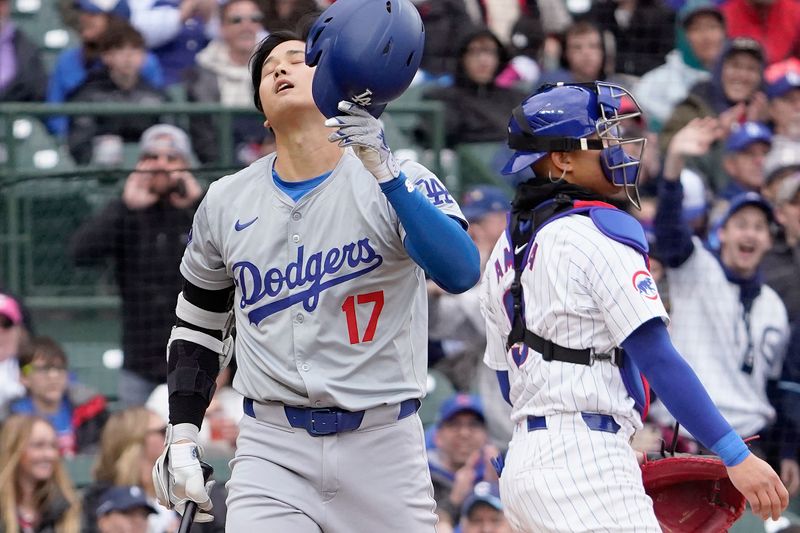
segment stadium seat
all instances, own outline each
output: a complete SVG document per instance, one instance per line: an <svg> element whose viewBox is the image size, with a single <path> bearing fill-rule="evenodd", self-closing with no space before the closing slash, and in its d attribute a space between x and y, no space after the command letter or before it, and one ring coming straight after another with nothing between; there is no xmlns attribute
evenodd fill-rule
<svg viewBox="0 0 800 533"><path fill-rule="evenodd" d="M12 19L17 26L44 51L51 51L58 52L77 43L78 39L76 33L64 24L58 9L58 2L51 0L12 0Z"/></svg>
<svg viewBox="0 0 800 533"><path fill-rule="evenodd" d="M121 358L120 346L121 328L119 312L113 308L100 311L88 309L63 309L51 310L41 309L34 312L34 320L37 333L52 337L62 346L68 358L68 365L74 379L106 396L112 410L116 409L118 375Z"/></svg>
<svg viewBox="0 0 800 533"><path fill-rule="evenodd" d="M793 522L791 523L800 525L800 493L790 500L787 510L783 515L790 519Z"/></svg>
<svg viewBox="0 0 800 533"><path fill-rule="evenodd" d="M83 454L79 454L75 456L65 460L64 464L71 479L76 488L80 490L88 486L93 482L92 475L92 469L96 459L96 455ZM214 469L213 478L219 483L223 484L230 479L231 471L228 458L207 458L205 459Z"/></svg>
<svg viewBox="0 0 800 533"><path fill-rule="evenodd" d="M25 256L25 269L27 277L28 294L50 295L71 294L84 294L89 290L98 286L97 280L103 277L97 269L79 269L74 267L69 257L69 242L72 234L77 228L90 208L82 190L59 192L54 191L48 196L30 196L23 199L23 204L31 215L25 218L24 232L30 236Z"/></svg>
<svg viewBox="0 0 800 533"><path fill-rule="evenodd" d="M429 370L427 382L427 396L423 399L419 414L420 418L423 424L426 428L435 423L440 406L443 401L455 393L455 388L448 378L438 370Z"/></svg>
<svg viewBox="0 0 800 533"><path fill-rule="evenodd" d="M389 105L389 110L391 110L391 106L411 102L417 102L422 101L424 92L432 86L426 83L418 83L411 86Z"/></svg>
<svg viewBox="0 0 800 533"><path fill-rule="evenodd" d="M122 168L127 169L134 169L138 161L140 149L138 142L128 142L123 144L123 157Z"/></svg>
<svg viewBox="0 0 800 533"><path fill-rule="evenodd" d="M12 16L35 16L42 8L42 0L14 0L12 3Z"/></svg>
<svg viewBox="0 0 800 533"><path fill-rule="evenodd" d="M743 515L728 531L728 533L759 533L780 531L789 524L796 525L800 525L800 517L791 511L793 506L800 507L800 497L797 497L790 501L789 509L781 515L780 521L787 523L779 530L774 527L771 522L768 527L765 527L765 522L751 512L749 505Z"/></svg>
<svg viewBox="0 0 800 533"><path fill-rule="evenodd" d="M33 170L38 171L65 171L75 169L74 161L67 151L49 134L45 126L39 119L32 117L15 118L12 126L13 136L13 147L4 138L5 124L0 119L0 141L7 146L6 151L14 150L15 161L14 170L21 171Z"/></svg>
<svg viewBox="0 0 800 533"><path fill-rule="evenodd" d="M63 341L63 346L68 355L70 368L79 382L90 387L106 397L111 410L115 410L118 397L118 389L119 367L115 364L109 364L111 359L115 363L122 359L118 344L113 342L83 341Z"/></svg>
<svg viewBox="0 0 800 533"><path fill-rule="evenodd" d="M395 123L397 128L405 132L413 132L420 124L421 120L419 115L415 113L410 113L402 111L405 104L414 104L422 100L422 93L427 87L423 85L417 85L409 88L397 99L387 106L386 115L390 116ZM396 146L392 145L393 149Z"/></svg>
<svg viewBox="0 0 800 533"><path fill-rule="evenodd" d="M81 489L92 483L92 468L96 459L96 455L80 454L64 460L63 463L66 468L70 478L77 489Z"/></svg>
<svg viewBox="0 0 800 533"><path fill-rule="evenodd" d="M170 102L179 103L183 103L187 102L187 97L186 88L181 84L177 83L169 86L164 89L168 97Z"/></svg>
<svg viewBox="0 0 800 533"><path fill-rule="evenodd" d="M69 255L69 245L72 235L91 213L103 207L113 197L119 194L115 184L101 185L96 179L66 180L59 177L25 180L14 189L17 199L15 207L19 215L17 242L20 250L17 268L21 275L22 292L27 296L52 298L61 296L74 297L107 296L116 294L117 290L109 267L81 268L75 267ZM0 217L5 217L6 201L0 207Z"/></svg>
<svg viewBox="0 0 800 533"><path fill-rule="evenodd" d="M214 469L213 479L216 480L217 484L223 483L223 484L229 480L231 475L231 470L229 463L230 458L226 457L207 457L203 459L210 464Z"/></svg>
<svg viewBox="0 0 800 533"><path fill-rule="evenodd" d="M381 118L384 128L387 144L391 146L393 150L406 149L418 149L419 147L414 144L409 130L404 127L404 122L408 114L404 113L396 113L386 112Z"/></svg>
<svg viewBox="0 0 800 533"><path fill-rule="evenodd" d="M502 143L472 143L462 144L456 147L459 163L459 171L462 187L466 189L476 185L485 184L490 184L511 190L510 185L502 179L500 172L502 165L499 163L507 149Z"/></svg>
<svg viewBox="0 0 800 533"><path fill-rule="evenodd" d="M45 71L51 72L59 53L65 49L76 45L80 40L76 32L63 23L56 0L12 0L12 10L11 17L14 22L26 36L39 46L42 54Z"/></svg>

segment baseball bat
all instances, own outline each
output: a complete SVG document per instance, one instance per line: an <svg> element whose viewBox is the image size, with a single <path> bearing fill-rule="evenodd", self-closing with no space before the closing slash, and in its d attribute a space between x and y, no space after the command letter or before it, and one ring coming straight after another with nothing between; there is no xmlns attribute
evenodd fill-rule
<svg viewBox="0 0 800 533"><path fill-rule="evenodd" d="M197 503L193 501L187 502L179 527L178 533L189 533L191 529L198 507ZM204 479L204 482L207 482L213 474L214 471L212 466L206 462L200 461Z"/></svg>

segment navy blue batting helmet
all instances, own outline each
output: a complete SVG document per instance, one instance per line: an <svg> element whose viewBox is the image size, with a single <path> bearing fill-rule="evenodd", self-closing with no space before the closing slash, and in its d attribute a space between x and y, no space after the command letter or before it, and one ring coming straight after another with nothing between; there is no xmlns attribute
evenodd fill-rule
<svg viewBox="0 0 800 533"><path fill-rule="evenodd" d="M408 0L338 0L321 14L311 29L306 44L306 64L316 68L312 88L314 101L323 114L328 118L341 114L337 107L339 101L348 100L363 106L376 118L382 113L388 103L402 94L409 86L419 67L424 47L424 27L416 7Z"/></svg>
<svg viewBox="0 0 800 533"><path fill-rule="evenodd" d="M626 193L633 204L639 207L638 182L641 158L644 150L646 139L642 137L626 138L620 126L623 120L639 117L642 112L630 93L620 86L603 82L546 85L522 102L512 113L508 128L509 147L516 151L501 172L505 174L515 173L533 164L550 152L566 152L578 150L597 150L601 152L600 162L605 178L614 185L625 188ZM627 99L628 109L623 110L623 99Z"/></svg>

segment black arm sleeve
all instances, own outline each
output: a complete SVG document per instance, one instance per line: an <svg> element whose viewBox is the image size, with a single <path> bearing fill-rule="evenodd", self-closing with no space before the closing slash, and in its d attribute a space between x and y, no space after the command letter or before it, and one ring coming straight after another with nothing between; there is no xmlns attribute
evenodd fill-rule
<svg viewBox="0 0 800 533"><path fill-rule="evenodd" d="M189 423L201 427L205 413L215 390L215 380L219 372L219 354L215 353L207 348L185 340L176 340L171 344L168 360L168 381L170 424ZM224 312L231 309L234 287L213 291L200 288L184 279L183 294L187 301L203 309L213 312ZM209 330L176 318L176 326L189 328L222 340L222 330Z"/></svg>

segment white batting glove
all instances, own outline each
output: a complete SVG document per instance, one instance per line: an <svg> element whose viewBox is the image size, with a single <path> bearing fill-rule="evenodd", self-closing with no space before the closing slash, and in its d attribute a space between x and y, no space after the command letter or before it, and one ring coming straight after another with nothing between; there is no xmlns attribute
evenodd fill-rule
<svg viewBox="0 0 800 533"><path fill-rule="evenodd" d="M337 108L345 114L325 120L325 126L338 129L327 138L331 142L337 142L341 147L352 146L355 153L366 167L375 177L379 183L387 182L399 176L400 170L391 151L386 143L383 129L379 121L371 115L362 107L347 101L340 101Z"/></svg>
<svg viewBox="0 0 800 533"><path fill-rule="evenodd" d="M175 509L179 514L184 515L186 504L190 501L197 502L198 510L194 522L211 522L214 516L208 513L212 508L212 503L209 495L215 481L205 482L200 464L202 449L197 443L199 430L194 424L187 424L168 425L164 449L153 468L153 481L159 503L169 509Z"/></svg>

